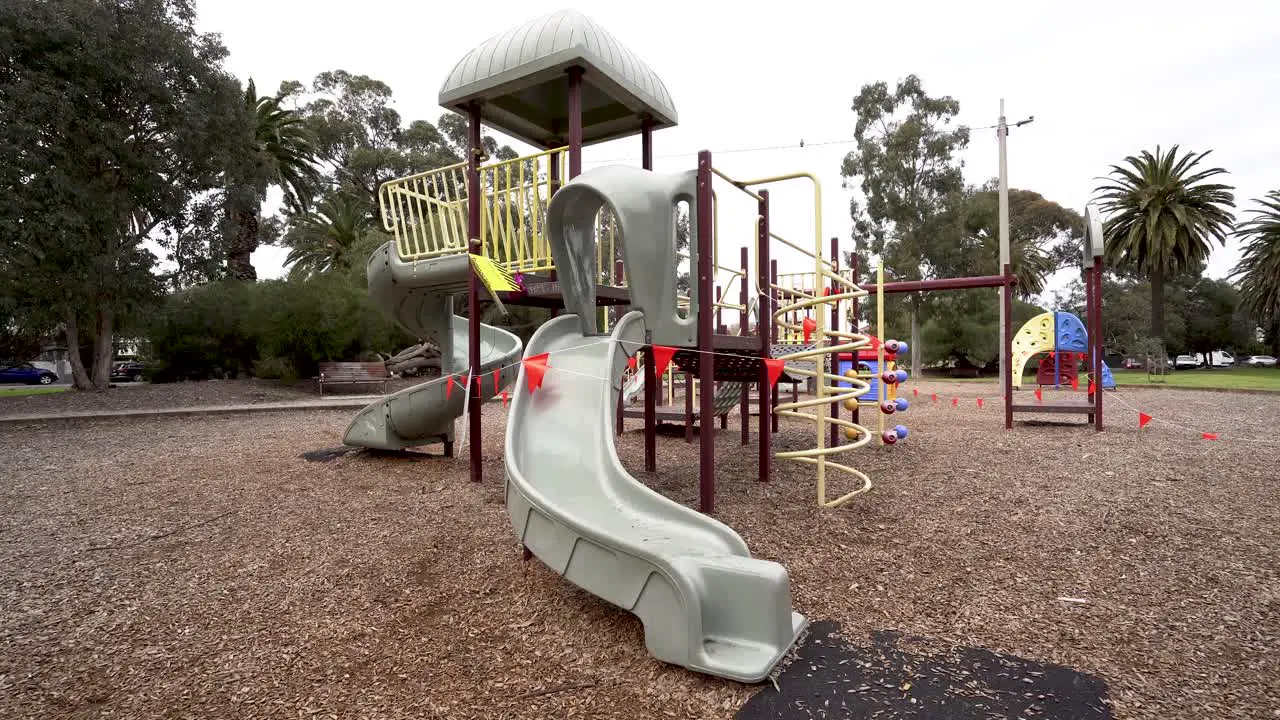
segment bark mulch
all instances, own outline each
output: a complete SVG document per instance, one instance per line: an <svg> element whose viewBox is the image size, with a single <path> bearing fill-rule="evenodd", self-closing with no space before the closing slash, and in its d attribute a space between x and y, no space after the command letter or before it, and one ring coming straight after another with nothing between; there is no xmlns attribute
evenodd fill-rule
<svg viewBox="0 0 1280 720"><path fill-rule="evenodd" d="M120 383L103 392L83 392L74 390L58 393L16 396L0 394L0 416L56 412L103 411L251 404L317 399L319 395L315 381L300 380L294 383L255 379L238 379L155 384L143 383ZM324 397L358 394L379 394L381 385L339 385L326 387ZM420 383L422 379L390 380L386 386L387 394Z"/></svg>
<svg viewBox="0 0 1280 720"><path fill-rule="evenodd" d="M1109 432L1064 425L1003 427L1000 407L972 404L989 388L936 385L970 402L920 402L895 419L913 430L904 444L849 453L850 463L870 473L877 488L842 509L818 509L809 467L778 463L771 484L755 483L755 449L741 450L735 418L719 438L717 516L742 534L756 555L783 562L790 571L794 605L816 625L773 685L745 686L658 664L647 655L637 619L567 584L535 560L523 563L501 500L502 405L486 405L484 484L469 484L465 459L369 453L313 453L337 446L351 411L135 420L0 431L0 718L31 717L728 718L813 681L803 659L830 645L828 656L881 664L862 668L858 685L893 684L896 701L865 713L873 717L1056 717L1009 695L993 678L973 677L977 689L999 701L989 710L962 699L966 680L946 679L977 664L1003 664L1035 695L1057 693L1048 673L1066 673L1115 718L1272 718L1280 707L1280 448L1273 437L1280 397L1149 391L1123 398L1159 418L1253 440L1204 441L1192 432L1154 423L1139 433L1133 413L1108 398ZM631 420L618 452L638 478L681 502L696 504L697 445L661 437L658 474L642 473L640 422ZM787 420L774 442L778 451L812 446L812 425ZM810 703L780 717L808 717ZM830 474L832 496L844 481Z"/></svg>

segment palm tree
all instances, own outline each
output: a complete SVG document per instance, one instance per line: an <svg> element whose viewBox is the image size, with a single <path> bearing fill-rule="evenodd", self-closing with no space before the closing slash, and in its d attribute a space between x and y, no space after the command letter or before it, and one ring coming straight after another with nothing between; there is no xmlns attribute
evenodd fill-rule
<svg viewBox="0 0 1280 720"><path fill-rule="evenodd" d="M242 98L252 134L244 157L236 159L228 189L228 216L234 234L227 253L228 267L235 278L249 280L257 279L250 257L259 243L259 215L269 187L281 187L287 209L305 213L320 182L315 142L301 113L282 107L281 97L257 96L255 82L250 78Z"/></svg>
<svg viewBox="0 0 1280 720"><path fill-rule="evenodd" d="M1253 319L1268 330L1273 354L1280 355L1280 191L1270 191L1264 198L1254 201L1262 207L1249 210L1254 217L1237 228L1236 235L1243 238L1242 256L1232 274L1233 279L1238 277L1243 306Z"/></svg>
<svg viewBox="0 0 1280 720"><path fill-rule="evenodd" d="M1164 153L1158 145L1154 154L1145 150L1138 156L1126 156L1124 165L1113 165L1108 182L1095 190L1103 211L1109 215L1104 224L1106 262L1113 267L1148 276L1151 284L1151 336L1163 347L1164 329L1164 281L1168 275L1194 268L1206 260L1211 251L1210 239L1216 239L1223 245L1234 220L1228 208L1235 208L1233 187L1207 180L1228 171L1222 168L1196 169L1200 162L1211 152L1178 154L1179 147L1175 145Z"/></svg>
<svg viewBox="0 0 1280 720"><path fill-rule="evenodd" d="M313 209L295 217L283 240L291 249L285 261L286 266L290 266L290 278L304 279L319 273L350 268L357 261L363 262L368 255L365 240L374 228L366 206L361 200L346 193L336 192L325 195Z"/></svg>

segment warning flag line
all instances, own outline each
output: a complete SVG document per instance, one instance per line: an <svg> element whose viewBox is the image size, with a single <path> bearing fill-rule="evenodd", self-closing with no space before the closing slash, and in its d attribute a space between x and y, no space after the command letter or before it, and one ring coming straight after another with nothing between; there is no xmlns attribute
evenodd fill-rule
<svg viewBox="0 0 1280 720"><path fill-rule="evenodd" d="M526 383L531 393L540 388L547 369L608 382L607 377L570 370L550 364L552 353L542 353L501 366L491 371L496 394L501 396L505 408L510 398L507 391L498 392L501 371L523 365L526 370ZM1139 409L1119 396L1113 394L1105 397L1137 415L1139 430L1154 422L1199 435L1202 439L1211 441L1224 440L1280 446L1280 441L1232 436L1197 429L1155 416ZM658 374L663 373L677 350L700 353L714 356L741 357L730 353L664 346L653 346ZM640 347L643 343L604 338L555 351L561 353L615 341ZM447 376L446 399L451 396L453 383L464 388L470 372L458 372ZM784 361L778 359L770 359L766 361L771 386L776 383L783 370ZM1002 407L1003 395L975 398L977 407L982 410L988 401ZM1043 402L1043 391L1039 387L1034 392L1037 402ZM960 397L951 397L951 407L960 408ZM634 355L628 360L628 367L633 370L637 367ZM939 403L939 394L935 392L929 394L931 402ZM1090 394L1096 390L1096 384L1091 379L1088 386ZM919 398L919 388L912 388L913 396ZM481 382L483 377L476 376L474 381Z"/></svg>

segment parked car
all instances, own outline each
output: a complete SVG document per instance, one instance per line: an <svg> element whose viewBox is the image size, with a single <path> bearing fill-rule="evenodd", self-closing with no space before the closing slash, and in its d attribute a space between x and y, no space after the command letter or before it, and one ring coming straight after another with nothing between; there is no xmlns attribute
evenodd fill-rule
<svg viewBox="0 0 1280 720"><path fill-rule="evenodd" d="M1251 367L1274 367L1277 363L1277 358L1267 355L1253 355L1243 359L1242 364Z"/></svg>
<svg viewBox="0 0 1280 720"><path fill-rule="evenodd" d="M110 375L110 380L115 381L124 380L138 382L143 379L144 363L133 361L118 361L113 364Z"/></svg>
<svg viewBox="0 0 1280 720"><path fill-rule="evenodd" d="M1230 367L1234 365L1236 361L1233 355L1225 351L1215 351L1208 353L1210 367Z"/></svg>
<svg viewBox="0 0 1280 720"><path fill-rule="evenodd" d="M1123 369L1141 369L1144 367L1142 361L1135 358L1126 358L1122 365Z"/></svg>
<svg viewBox="0 0 1280 720"><path fill-rule="evenodd" d="M1174 368L1179 370L1186 369L1193 369L1199 367L1201 363L1198 357L1191 355L1178 355L1174 360Z"/></svg>
<svg viewBox="0 0 1280 720"><path fill-rule="evenodd" d="M8 365L0 365L0 383L14 383L48 385L57 381L58 376L49 370L37 367L28 362Z"/></svg>

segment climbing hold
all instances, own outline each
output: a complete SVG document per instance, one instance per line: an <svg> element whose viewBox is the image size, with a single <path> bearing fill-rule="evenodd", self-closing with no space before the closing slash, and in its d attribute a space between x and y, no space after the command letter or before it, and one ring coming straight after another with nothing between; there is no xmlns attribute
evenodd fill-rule
<svg viewBox="0 0 1280 720"><path fill-rule="evenodd" d="M894 433L898 436L899 439L906 439L908 435L908 429L906 426L899 424L893 428Z"/></svg>
<svg viewBox="0 0 1280 720"><path fill-rule="evenodd" d="M906 411L909 407L909 402L904 398L898 398L894 400L897 411Z"/></svg>
<svg viewBox="0 0 1280 720"><path fill-rule="evenodd" d="M898 340L890 339L884 343L884 350L888 353L895 354L899 352L900 344Z"/></svg>
<svg viewBox="0 0 1280 720"><path fill-rule="evenodd" d="M902 341L898 341L898 349L894 352L897 354L902 354L908 352L909 346L907 342Z"/></svg>
<svg viewBox="0 0 1280 720"><path fill-rule="evenodd" d="M859 433L853 428L845 428L844 433L847 440L853 441L858 439Z"/></svg>
<svg viewBox="0 0 1280 720"><path fill-rule="evenodd" d="M896 372L889 370L882 372L880 378L885 384L894 384L898 382L898 376Z"/></svg>
<svg viewBox="0 0 1280 720"><path fill-rule="evenodd" d="M897 383L905 383L908 379L909 376L906 370L899 369L895 371L896 379Z"/></svg>
<svg viewBox="0 0 1280 720"><path fill-rule="evenodd" d="M891 429L883 432L881 437L884 444L891 445L895 444L899 440L897 433Z"/></svg>
<svg viewBox="0 0 1280 720"><path fill-rule="evenodd" d="M897 410L896 404L892 401L885 400L887 401L881 403L880 408L882 413L887 414L892 414Z"/></svg>
<svg viewBox="0 0 1280 720"><path fill-rule="evenodd" d="M855 398L849 398L844 401L843 405L845 409L851 412L856 410L858 406L857 399Z"/></svg>

